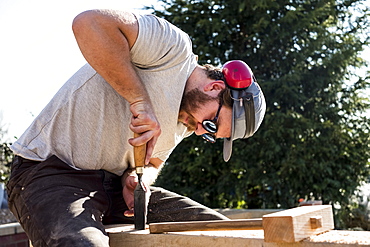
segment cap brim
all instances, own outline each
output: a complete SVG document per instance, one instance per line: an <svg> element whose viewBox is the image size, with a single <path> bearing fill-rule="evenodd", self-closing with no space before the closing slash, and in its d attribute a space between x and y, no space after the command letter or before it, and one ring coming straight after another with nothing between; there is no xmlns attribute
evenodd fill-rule
<svg viewBox="0 0 370 247"><path fill-rule="evenodd" d="M232 142L237 139L243 139L248 138L256 132L260 125L264 117L266 106L264 96L257 82L253 82L253 84L248 88L246 93L252 93L253 97L253 104L251 105L244 102L242 107L239 100L234 100L241 98L239 93L243 93L245 96L245 92L240 91L236 90L230 90L233 98L233 102L231 128L231 134L230 138L224 138L223 156L225 163L230 159L232 152ZM247 108L247 113L245 108L248 104L253 110L253 116L246 115L250 112ZM253 122L249 129L246 127L247 122Z"/></svg>
<svg viewBox="0 0 370 247"><path fill-rule="evenodd" d="M231 156L232 152L232 139L227 138L227 140L225 137L224 142L223 153L223 157L225 162L228 162Z"/></svg>
<svg viewBox="0 0 370 247"><path fill-rule="evenodd" d="M231 128L231 134L230 138L224 138L223 153L223 157L225 162L228 162L231 156L232 152L232 144L234 137L234 130L235 120L234 122L235 114L235 108L233 107L232 115Z"/></svg>

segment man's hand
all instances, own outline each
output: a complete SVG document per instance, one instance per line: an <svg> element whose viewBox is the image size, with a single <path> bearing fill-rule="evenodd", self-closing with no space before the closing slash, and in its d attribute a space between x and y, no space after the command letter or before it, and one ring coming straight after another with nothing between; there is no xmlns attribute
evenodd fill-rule
<svg viewBox="0 0 370 247"><path fill-rule="evenodd" d="M150 102L139 101L139 102L132 103L130 109L132 113L132 117L130 125L130 128L133 132L141 134L138 138L130 138L129 143L134 146L140 146L147 143L146 150L145 164L148 165L158 138L161 133L160 125L156 117L153 109Z"/></svg>
<svg viewBox="0 0 370 247"><path fill-rule="evenodd" d="M134 191L136 187L138 182L138 178L135 169L127 169L122 176L121 182L123 189L122 193L126 204L128 208L124 213L125 216L130 217L134 217ZM152 158L149 165L146 166L142 179L144 182L144 186L147 190L146 196L148 196L148 202L149 200L150 192L149 185L153 183L157 177L160 170L163 165L163 161L157 158Z"/></svg>
<svg viewBox="0 0 370 247"><path fill-rule="evenodd" d="M128 208L129 209L125 211L124 214L127 217L133 217L134 215L134 189L135 189L138 182L138 178L136 174L137 173L130 173L132 174L128 175L124 181L122 181L123 189L123 197Z"/></svg>
<svg viewBox="0 0 370 247"><path fill-rule="evenodd" d="M123 189L122 194L123 192L123 197L128 208L129 209L124 212L125 217L133 217L134 215L134 191L138 183L138 178L135 172L129 174L123 182L122 180ZM149 188L143 181L143 186L146 191L147 202L149 202L149 198L151 193Z"/></svg>

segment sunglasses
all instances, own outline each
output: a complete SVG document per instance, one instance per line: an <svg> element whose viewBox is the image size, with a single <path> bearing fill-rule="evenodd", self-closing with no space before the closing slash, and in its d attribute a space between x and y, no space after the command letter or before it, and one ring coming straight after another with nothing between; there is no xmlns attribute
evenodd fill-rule
<svg viewBox="0 0 370 247"><path fill-rule="evenodd" d="M202 121L202 125L205 130L210 133L208 133L202 134L202 137L207 141L211 143L215 143L216 141L216 134L218 130L217 123L218 117L223 103L221 99L215 118L213 120L209 120L207 119Z"/></svg>

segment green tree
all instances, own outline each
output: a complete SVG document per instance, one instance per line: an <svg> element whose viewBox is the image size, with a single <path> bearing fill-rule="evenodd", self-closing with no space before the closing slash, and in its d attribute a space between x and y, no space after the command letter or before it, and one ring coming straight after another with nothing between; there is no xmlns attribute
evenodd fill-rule
<svg viewBox="0 0 370 247"><path fill-rule="evenodd" d="M13 158L13 156L12 152L9 147L10 144L6 143L3 143L5 134L7 133L7 131L4 124L2 124L2 115L0 111L0 183L6 182L8 179L10 171L10 164Z"/></svg>
<svg viewBox="0 0 370 247"><path fill-rule="evenodd" d="M10 173L10 165L12 161L13 157L12 151L10 150L9 145L8 143L0 143L0 183L6 182L8 180Z"/></svg>
<svg viewBox="0 0 370 247"><path fill-rule="evenodd" d="M369 117L363 113L369 109L369 103L362 91L369 86L369 78L356 75L353 69L365 66L366 62L360 58L360 53L369 41L368 9L362 5L364 0L176 0L161 0L163 9L155 11L152 7L154 13L170 21L188 33L192 40L195 53L199 55L200 63L222 64L228 60L241 59L250 65L265 94L267 105L266 117L259 131L251 139L235 141L232 158L227 164L222 161L222 141L214 146L194 136L183 141L171 156L156 184L189 196L211 207L266 208L287 208L295 206L299 198L323 200L324 203L339 204L345 209L357 186L369 176L370 141L369 136Z"/></svg>

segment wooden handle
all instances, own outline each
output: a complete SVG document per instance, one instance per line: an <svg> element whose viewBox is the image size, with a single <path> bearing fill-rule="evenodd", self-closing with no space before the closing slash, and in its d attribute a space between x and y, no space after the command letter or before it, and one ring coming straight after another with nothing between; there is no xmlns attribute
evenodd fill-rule
<svg viewBox="0 0 370 247"><path fill-rule="evenodd" d="M243 220L225 220L203 221L176 222L151 223L149 226L150 233L176 232L181 231L201 231L224 230L259 230L263 229L262 226L262 219L245 219Z"/></svg>
<svg viewBox="0 0 370 247"><path fill-rule="evenodd" d="M146 148L146 144L139 146L134 146L134 158L136 170L136 173L141 174L143 173L143 169L145 164ZM140 136L140 134L136 133L134 133L134 136L135 138Z"/></svg>

